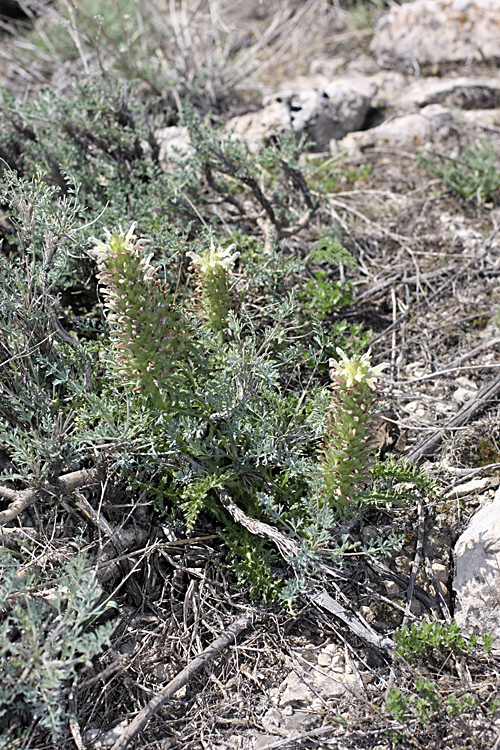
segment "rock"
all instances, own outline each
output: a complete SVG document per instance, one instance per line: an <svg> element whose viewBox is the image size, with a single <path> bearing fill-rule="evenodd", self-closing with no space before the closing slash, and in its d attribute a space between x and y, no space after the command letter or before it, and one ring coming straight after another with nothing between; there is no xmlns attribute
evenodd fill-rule
<svg viewBox="0 0 500 750"><path fill-rule="evenodd" d="M362 528L361 533L361 537L364 544L368 544L371 542L375 542L381 535L379 530L375 527L371 525L367 525Z"/></svg>
<svg viewBox="0 0 500 750"><path fill-rule="evenodd" d="M494 109L473 109L464 111L461 113L461 117L469 122L490 127L500 127L500 108L496 108Z"/></svg>
<svg viewBox="0 0 500 750"><path fill-rule="evenodd" d="M394 561L398 572L404 575L410 575L413 565L413 561L409 557L405 556L397 556Z"/></svg>
<svg viewBox="0 0 500 750"><path fill-rule="evenodd" d="M155 131L155 137L159 145L159 158L160 166L164 172L168 169L169 163L172 159L180 155L184 156L194 153L194 149L191 144L188 128L184 126L170 126L172 127L162 128Z"/></svg>
<svg viewBox="0 0 500 750"><path fill-rule="evenodd" d="M331 152L335 155L343 150L350 152L363 152L368 149L388 148L411 152L419 150L424 146L447 136L452 117L450 112L445 108L438 105L433 105L423 109L421 113L410 114L397 117L369 130L363 132L351 133L338 142L332 141L330 145ZM410 410L410 403L406 406Z"/></svg>
<svg viewBox="0 0 500 750"><path fill-rule="evenodd" d="M343 654L338 650L332 658L330 667L332 671L338 671L343 672L345 668L345 658Z"/></svg>
<svg viewBox="0 0 500 750"><path fill-rule="evenodd" d="M335 672L330 675L322 674L312 669L304 672L304 679L298 676L295 671L290 672L285 682L284 691L279 702L281 707L297 705L310 705L318 695L325 700L345 694L350 693L355 696L361 694L363 689L362 684L354 674L342 674Z"/></svg>
<svg viewBox="0 0 500 750"><path fill-rule="evenodd" d="M359 609L361 616L365 619L368 624L374 624L376 621L376 615L374 611L368 606L361 606ZM332 669L337 669L333 665L333 659L332 662Z"/></svg>
<svg viewBox="0 0 500 750"><path fill-rule="evenodd" d="M101 730L97 729L90 729L84 733L83 738L84 743L97 750L104 748L112 747L118 739L123 733L127 727L129 722L125 719L110 730L101 733Z"/></svg>
<svg viewBox="0 0 500 750"><path fill-rule="evenodd" d="M251 750L259 750L276 741L276 735L262 734L259 733L254 736L254 743Z"/></svg>
<svg viewBox="0 0 500 750"><path fill-rule="evenodd" d="M498 486L499 477L491 477L477 478L469 480L469 481L454 487L445 495L446 498L457 499L481 492L487 488L493 486Z"/></svg>
<svg viewBox="0 0 500 750"><path fill-rule="evenodd" d="M456 575L452 585L456 593L455 618L458 624L467 631L474 631L482 633L494 633L496 648L500 647L500 492L498 489L493 501L478 511L472 518L467 529L460 537L455 547L456 565Z"/></svg>
<svg viewBox="0 0 500 750"><path fill-rule="evenodd" d="M331 140L343 138L347 133L362 128L369 108L372 87L360 78L329 80L322 77L298 79L286 88L264 98L264 108L258 112L235 117L228 121L227 127L236 138L244 140L252 151L269 141L273 134L292 130L297 136L306 135L314 144L313 149L317 151L326 151Z"/></svg>
<svg viewBox="0 0 500 750"><path fill-rule="evenodd" d="M408 87L397 100L398 105L405 107L416 106L420 108L433 104L444 104L448 106L459 107L464 110L481 109L488 109L500 105L500 79L493 77L473 77L443 78L436 78L432 77L417 81Z"/></svg>
<svg viewBox="0 0 500 750"><path fill-rule="evenodd" d="M471 399L475 397L476 393L475 391L463 387L459 387L452 395L453 400L460 404L462 404Z"/></svg>
<svg viewBox="0 0 500 750"><path fill-rule="evenodd" d="M436 580L445 584L449 581L449 572L447 567L441 563L437 562L432 562L431 569L433 574Z"/></svg>
<svg viewBox="0 0 500 750"><path fill-rule="evenodd" d="M266 712L263 716L261 720L262 725L264 729L267 733L271 733L275 734L280 732L278 732L282 719L282 715L278 708L273 707Z"/></svg>
<svg viewBox="0 0 500 750"><path fill-rule="evenodd" d="M331 664L332 660L332 656L330 653L322 651L318 656L317 662L319 667L329 668Z"/></svg>
<svg viewBox="0 0 500 750"><path fill-rule="evenodd" d="M229 119L226 126L236 139L245 141L252 152L256 151L270 140L273 135L293 129L288 103L277 99L255 113L249 113Z"/></svg>
<svg viewBox="0 0 500 750"><path fill-rule="evenodd" d="M387 594L390 596L395 596L399 595L402 591L402 587L401 587L395 582L391 580L384 580L383 582L385 586Z"/></svg>
<svg viewBox="0 0 500 750"><path fill-rule="evenodd" d="M405 60L413 66L456 61L493 59L500 57L500 5L498 0L416 0L400 5L394 5L391 9L378 23L369 49L377 58L380 65L387 65L396 60Z"/></svg>

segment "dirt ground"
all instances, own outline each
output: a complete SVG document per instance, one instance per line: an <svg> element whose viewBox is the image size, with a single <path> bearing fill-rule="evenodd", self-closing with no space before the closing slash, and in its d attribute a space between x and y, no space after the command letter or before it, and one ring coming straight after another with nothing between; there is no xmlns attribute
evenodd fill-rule
<svg viewBox="0 0 500 750"><path fill-rule="evenodd" d="M481 201L461 198L421 164L417 154L386 148L334 160L321 173L335 184L307 232L326 225L341 227L342 243L357 256L361 270L354 281L356 303L342 315L372 331L370 346L374 363L388 362L381 395L384 402L380 449L413 458L427 439L436 438L420 461L439 486L439 500L425 506L371 512L338 530L357 540L392 533L404 535L404 548L382 564L356 558L324 576L323 587L350 612L358 614L379 636L390 636L402 622L410 573L417 556L416 586L422 594L414 597L409 622L426 615L444 621L453 615L453 546L475 509L492 497L499 483L500 443L498 391L500 338L500 191ZM121 621L110 648L85 668L70 703L78 720L58 746L60 750L111 747L135 715L234 621L248 613L248 626L155 712L135 740L135 747L163 750L210 750L300 748L378 749L402 748L498 748L498 714L477 711L451 716L443 704L430 724L417 717L402 723L384 711L384 702L392 685L408 685L414 677L411 667L355 634L349 624L304 597L294 613L253 602L234 590L211 519L201 516L190 539L178 538L158 520L153 504L126 494L120 479L110 475L105 509L111 526L133 525L138 542L114 564L111 580L119 583ZM367 50L372 28L356 28L355 12L342 9L327 27L311 19L311 2L302 4L303 34L279 4L233 3L224 22L241 25L242 45L269 27L271 15L282 12L281 32L268 37L275 54L262 57L263 65L240 84L240 99L225 108L230 115L247 106L257 107L262 94L324 59L341 59L340 71L350 65L374 71ZM29 43L6 32L0 43L0 78L18 94L29 97L48 83L62 91L82 69L78 58L59 64L42 56L28 66ZM457 658L451 665L418 665L432 680L440 680L442 695L474 693L484 705L498 694L499 662L494 653ZM346 674L357 678L358 690L327 698L320 695L300 705L282 705L283 688L292 671L299 675L328 645ZM497 155L500 151L500 129L484 127L456 118L438 152L452 158L489 136ZM71 554L72 540L51 537L52 516L36 519L48 554ZM489 74L487 63L447 66L447 76ZM462 496L453 490L472 478L485 479L480 488ZM435 562L445 567L444 587L437 590L431 574ZM34 736L23 747L52 747ZM89 547L99 545L99 530L95 528ZM475 398L478 409L465 412ZM491 385L494 397L483 396ZM114 734L99 737L118 725ZM372 7L371 20L380 12Z"/></svg>

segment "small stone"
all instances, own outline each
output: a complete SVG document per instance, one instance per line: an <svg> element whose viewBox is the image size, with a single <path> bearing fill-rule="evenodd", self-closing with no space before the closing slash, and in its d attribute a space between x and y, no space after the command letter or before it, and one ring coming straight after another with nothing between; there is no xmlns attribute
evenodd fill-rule
<svg viewBox="0 0 500 750"><path fill-rule="evenodd" d="M128 720L125 719L110 730L101 733L99 729L91 729L84 733L83 738L84 743L96 750L103 750L106 748L112 747L128 726Z"/></svg>
<svg viewBox="0 0 500 750"><path fill-rule="evenodd" d="M162 682L167 681L172 678L172 670L170 664L158 664L154 667L153 671L156 677Z"/></svg>
<svg viewBox="0 0 500 750"><path fill-rule="evenodd" d="M391 580L384 580L384 584L386 588L387 594L390 596L395 596L400 594L402 590L402 588L395 582Z"/></svg>
<svg viewBox="0 0 500 750"><path fill-rule="evenodd" d="M370 541L374 541L379 538L380 534L379 530L376 527L367 525L362 528L361 533L361 537L363 542L367 545Z"/></svg>
<svg viewBox="0 0 500 750"><path fill-rule="evenodd" d="M449 579L449 572L447 567L441 563L437 562L433 562L431 566L432 572L436 580L444 583L445 585Z"/></svg>
<svg viewBox="0 0 500 750"><path fill-rule="evenodd" d="M276 735L264 734L255 734L254 744L251 746L253 750L259 750L276 741Z"/></svg>
<svg viewBox="0 0 500 750"><path fill-rule="evenodd" d="M331 669L335 671L339 671L343 672L345 665L345 659L343 654L339 650L333 657L331 661Z"/></svg>
<svg viewBox="0 0 500 750"><path fill-rule="evenodd" d="M311 710L316 713L324 713L325 709L325 707L324 703L321 699L317 698L316 698L312 701L311 706Z"/></svg>
<svg viewBox="0 0 500 750"><path fill-rule="evenodd" d="M359 680L355 675L331 673L326 675L314 670L304 675L304 680L294 672L290 672L286 680L286 685L280 700L280 706L297 705L310 705L315 698L320 696L325 700L348 693L356 695L362 692L362 687Z"/></svg>
<svg viewBox="0 0 500 750"><path fill-rule="evenodd" d="M331 654L323 651L318 655L317 662L320 667L322 667L329 668L332 660Z"/></svg>
<svg viewBox="0 0 500 750"><path fill-rule="evenodd" d="M293 714L293 707L290 705L288 705L284 707L282 714L284 716L292 716Z"/></svg>
<svg viewBox="0 0 500 750"><path fill-rule="evenodd" d="M267 732L271 732L275 731L276 727L279 727L282 720L282 715L280 711L276 708L270 708L264 715L262 718L262 723L264 728Z"/></svg>
<svg viewBox="0 0 500 750"><path fill-rule="evenodd" d="M338 647L335 643L330 643L325 646L324 651L329 653L332 655L338 652Z"/></svg>
<svg viewBox="0 0 500 750"><path fill-rule="evenodd" d="M410 610L415 616L420 616L422 613L423 609L421 604L418 600L414 599L413 599L411 603Z"/></svg>
<svg viewBox="0 0 500 750"><path fill-rule="evenodd" d="M476 394L476 392L470 389L460 387L453 393L452 397L457 403L461 404L472 399Z"/></svg>
<svg viewBox="0 0 500 750"><path fill-rule="evenodd" d="M468 389L477 391L479 389L478 388L477 384L465 376L461 376L457 378L456 379L456 383L463 387Z"/></svg>
<svg viewBox="0 0 500 750"><path fill-rule="evenodd" d="M448 590L446 584L441 581L437 580L436 582L436 586L439 592L443 597L447 596L448 592Z"/></svg>
<svg viewBox="0 0 500 750"><path fill-rule="evenodd" d="M406 556L399 556L395 558L395 564L398 571L404 575L410 575L412 568L412 561Z"/></svg>

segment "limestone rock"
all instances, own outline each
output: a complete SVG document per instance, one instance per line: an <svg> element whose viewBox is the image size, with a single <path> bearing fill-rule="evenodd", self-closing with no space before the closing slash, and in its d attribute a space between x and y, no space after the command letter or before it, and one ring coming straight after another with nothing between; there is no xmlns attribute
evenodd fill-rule
<svg viewBox="0 0 500 750"><path fill-rule="evenodd" d="M495 646L500 648L500 490L496 491L494 501L481 509L473 516L467 529L459 538L455 548L456 564L456 575L452 586L456 592L455 617L458 624L466 630L484 633L492 632L495 637Z"/></svg>
<svg viewBox="0 0 500 750"><path fill-rule="evenodd" d="M169 162L178 155L187 155L193 153L194 149L191 144L188 128L184 126L172 126L170 127L162 128L155 131L155 137L160 147L159 160L161 168L165 171L168 167Z"/></svg>
<svg viewBox="0 0 500 750"><path fill-rule="evenodd" d="M227 124L227 130L232 132L236 139L245 141L252 152L257 151L259 147L263 145L271 138L273 134L292 130L292 125L290 111L287 103L277 99L257 112L244 114L230 119Z"/></svg>
<svg viewBox="0 0 500 750"><path fill-rule="evenodd" d="M118 739L123 733L127 727L129 722L125 719L111 729L103 733L98 729L91 729L85 732L83 736L83 740L85 744L97 750L112 747Z"/></svg>
<svg viewBox="0 0 500 750"><path fill-rule="evenodd" d="M355 695L362 693L363 687L356 675L334 672L327 675L312 669L304 673L304 680L294 671L290 672L286 680L280 702L281 707L297 705L310 705L318 695L327 700L348 693Z"/></svg>
<svg viewBox="0 0 500 750"><path fill-rule="evenodd" d="M404 60L413 65L434 64L444 62L491 59L500 57L500 0L415 0L401 5L394 5L391 9L378 23L370 47L380 63L386 65L395 59Z"/></svg>
<svg viewBox="0 0 500 750"><path fill-rule="evenodd" d="M301 734L315 724L317 720L317 716L313 712L302 710L294 710L288 705L282 712L274 708L267 711L261 718L261 722L264 729L268 735L277 735L283 737L293 737Z"/></svg>
<svg viewBox="0 0 500 750"><path fill-rule="evenodd" d="M434 104L441 104L460 108L464 110L494 108L500 105L500 78L475 76L466 77L462 76L455 78L438 78L432 77L416 81L407 88L397 100L398 105L405 107L423 107Z"/></svg>
<svg viewBox="0 0 500 750"><path fill-rule="evenodd" d="M246 141L252 152L268 141L274 134L285 131L292 131L299 136L306 134L315 145L314 150L323 151L327 149L331 139L341 139L349 132L360 129L365 121L374 87L360 78L342 78L330 81L322 77L298 79L291 83L287 88L267 96L262 110L233 118L227 124L227 128L232 131L235 137Z"/></svg>
<svg viewBox="0 0 500 750"><path fill-rule="evenodd" d="M331 153L336 154L343 150L350 152L361 152L373 148L388 148L411 152L417 151L422 147L439 139L446 137L452 117L450 112L445 108L438 105L432 105L425 108L419 113L404 115L385 122L378 126L366 131L348 134L345 138L338 142L332 141L330 145Z"/></svg>
<svg viewBox="0 0 500 750"><path fill-rule="evenodd" d="M474 109L465 111L461 113L462 118L470 122L489 127L500 127L500 108L495 108L493 109Z"/></svg>

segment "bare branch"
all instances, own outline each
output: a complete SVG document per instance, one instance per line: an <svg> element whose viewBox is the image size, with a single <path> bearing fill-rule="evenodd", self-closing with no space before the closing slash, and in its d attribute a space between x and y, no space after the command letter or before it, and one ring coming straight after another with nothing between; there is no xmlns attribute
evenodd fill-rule
<svg viewBox="0 0 500 750"><path fill-rule="evenodd" d="M75 489L88 485L95 484L98 478L99 473L97 467L89 470L85 469L69 473L58 478L54 484L45 484L38 488L32 488L17 492L5 487L0 487L0 495L12 501L9 507L5 510L0 512L0 526L5 524L13 520L17 517L27 508L45 495L58 496L71 493Z"/></svg>
<svg viewBox="0 0 500 750"><path fill-rule="evenodd" d="M179 674L168 683L166 687L141 710L113 746L111 750L124 750L144 728L155 713L162 708L167 701L174 696L177 691L185 685L207 664L235 641L237 636L249 626L253 624L256 613L252 610L237 619L208 647L191 661Z"/></svg>

